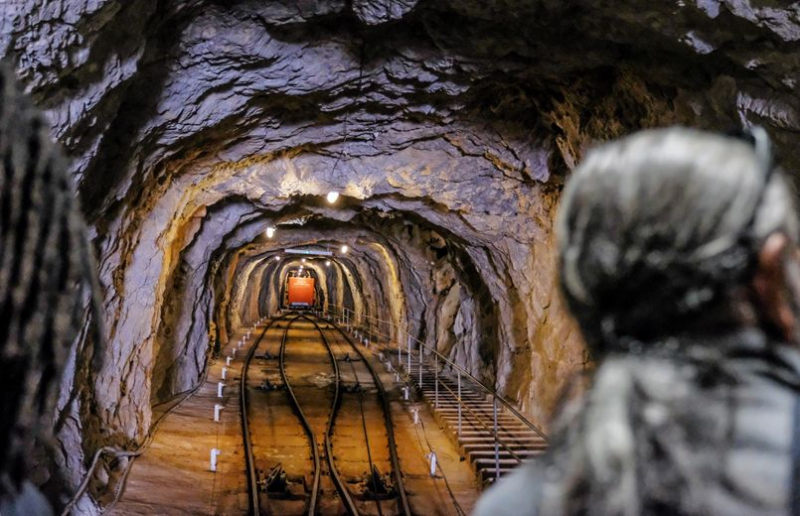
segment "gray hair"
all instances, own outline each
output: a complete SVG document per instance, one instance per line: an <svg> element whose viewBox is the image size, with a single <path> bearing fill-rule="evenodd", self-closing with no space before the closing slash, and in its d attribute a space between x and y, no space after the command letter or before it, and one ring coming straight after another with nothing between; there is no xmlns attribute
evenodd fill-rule
<svg viewBox="0 0 800 516"><path fill-rule="evenodd" d="M772 174L770 181L751 144L729 137L680 128L644 131L591 151L570 181L564 193L557 222L562 291L587 340L601 358L588 395L561 408L552 429L554 437L545 464L546 475L539 514L543 516L573 514L625 515L652 514L706 514L711 490L723 491L720 470L731 447L736 408L730 392L738 373L723 354L746 338L753 345L766 346L766 340L759 332L731 329L718 334L704 327L709 314L732 312L733 297L749 280L761 242L778 230L796 240L798 224L789 187L781 174ZM745 499L746 493L728 493L731 497Z"/></svg>
<svg viewBox="0 0 800 516"><path fill-rule="evenodd" d="M557 229L562 291L590 343L601 348L615 344L602 341L603 336L645 338L676 327L707 309L725 302L731 290L745 283L758 250L743 245L742 234L752 228L754 244L776 231L782 231L795 238L798 226L790 190L781 174L774 174L764 191L765 172L749 142L721 135L678 127L644 131L591 151L566 186L557 220ZM756 213L753 227L747 228Z"/></svg>

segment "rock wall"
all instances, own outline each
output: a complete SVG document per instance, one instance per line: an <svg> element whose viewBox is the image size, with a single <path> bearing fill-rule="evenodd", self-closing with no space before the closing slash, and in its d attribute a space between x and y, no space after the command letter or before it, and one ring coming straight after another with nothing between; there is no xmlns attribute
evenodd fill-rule
<svg viewBox="0 0 800 516"><path fill-rule="evenodd" d="M53 134L69 153L85 214L93 224L105 296L107 358L103 370L90 372L84 357L77 357L65 380L58 427L69 491L80 483L92 454L102 445L135 448L151 426L152 406L192 387L218 346L235 328L277 308L282 276L296 261L273 259L289 246L352 247L329 268L315 263L327 300L394 323L496 386L544 428L562 385L589 361L557 294L552 223L563 181L590 144L642 127L679 123L715 129L759 122L774 136L783 165L795 171L800 160L792 145L800 123L795 87L799 75L800 10L749 0L650 0L628 5L571 0L315 0L308 2L245 0L11 0L0 5L0 54L11 60L28 90L49 115ZM112 488L123 464L108 460L79 509L89 515ZM330 189L344 196L332 207L323 200ZM268 225L279 228L272 240L263 235Z"/></svg>

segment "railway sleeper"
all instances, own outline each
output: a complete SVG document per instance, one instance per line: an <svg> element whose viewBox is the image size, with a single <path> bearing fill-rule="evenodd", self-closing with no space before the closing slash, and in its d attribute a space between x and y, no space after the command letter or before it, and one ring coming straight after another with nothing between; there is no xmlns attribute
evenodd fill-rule
<svg viewBox="0 0 800 516"><path fill-rule="evenodd" d="M258 389L264 391L269 391L282 390L286 387L281 383L275 383L269 380L270 379L265 379L258 387Z"/></svg>
<svg viewBox="0 0 800 516"><path fill-rule="evenodd" d="M307 497L307 491L306 480L303 476L295 477L288 476L279 462L266 476L263 470L259 470L258 478L259 495L268 499L283 500L301 500ZM263 503L261 506L266 507Z"/></svg>
<svg viewBox="0 0 800 516"><path fill-rule="evenodd" d="M371 473L367 475L357 483L361 486L359 498L363 500L389 500L394 498L398 495L395 490L391 479L391 475L382 475L375 464L373 464Z"/></svg>
<svg viewBox="0 0 800 516"><path fill-rule="evenodd" d="M355 356L355 357L351 356L349 352L345 352L343 356L339 358L337 358L337 361L352 362L361 362L362 360L359 356Z"/></svg>

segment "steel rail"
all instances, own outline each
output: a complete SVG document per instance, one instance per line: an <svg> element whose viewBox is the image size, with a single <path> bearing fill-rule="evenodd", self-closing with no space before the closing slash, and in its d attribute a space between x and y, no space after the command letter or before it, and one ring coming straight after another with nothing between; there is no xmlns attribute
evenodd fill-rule
<svg viewBox="0 0 800 516"><path fill-rule="evenodd" d="M287 316L281 316L278 318L272 319L264 329L259 337L249 350L242 368L240 384L240 390L241 420L246 460L246 468L248 480L249 498L249 509L251 516L257 516L259 513L259 506L257 478L257 473L255 467L255 460L252 448L250 437L248 417L248 391L246 383L247 379L247 372L255 352L260 345L266 333L275 323L285 320Z"/></svg>
<svg viewBox="0 0 800 516"><path fill-rule="evenodd" d="M342 335L351 347L359 356L370 372L374 380L382 404L386 429L389 442L389 448L393 471L395 479L395 485L398 491L399 507L403 516L411 516L412 514L404 486L394 433L394 426L391 417L391 410L384 386L378 375L367 358L347 333L341 330L335 323L331 322L332 326Z"/></svg>
<svg viewBox="0 0 800 516"><path fill-rule="evenodd" d="M374 472L374 462L372 458L372 451L370 443L369 434L366 422L366 416L364 408L364 393L362 388L359 392L358 398L366 449L369 465L368 472ZM360 381L354 361L349 361L350 367L353 374L356 385L360 385ZM382 516L383 512L381 506L380 500L376 496L375 501L377 511L379 516ZM373 475L369 475L372 479L373 488L377 494L378 489L377 482ZM337 346L340 350L344 348L342 344L337 342ZM327 326L325 330L329 330Z"/></svg>
<svg viewBox="0 0 800 516"><path fill-rule="evenodd" d="M298 320L301 316L297 316L289 322L284 332L281 343L279 361L281 377L292 404L293 408L297 414L306 433L311 448L314 465L314 475L312 483L311 493L306 511L309 516L314 516L316 513L316 509L321 477L321 463L315 437L312 429L303 411L287 377L285 369L285 351L288 332L292 324Z"/></svg>
<svg viewBox="0 0 800 516"><path fill-rule="evenodd" d="M358 516L359 512L349 492L343 482L334 463L331 439L333 428L340 404L341 377L337 361L330 344L323 332L318 323L310 318L306 315L300 316L313 324L319 333L326 347L334 369L335 384L334 395L331 412L326 429L324 443L326 454L326 458L333 483L347 511L350 516Z"/></svg>

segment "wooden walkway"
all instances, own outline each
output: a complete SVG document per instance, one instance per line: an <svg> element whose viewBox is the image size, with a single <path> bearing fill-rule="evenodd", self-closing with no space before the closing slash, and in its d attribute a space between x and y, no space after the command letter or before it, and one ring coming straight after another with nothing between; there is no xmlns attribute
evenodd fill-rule
<svg viewBox="0 0 800 516"><path fill-rule="evenodd" d="M247 484L241 428L239 387L244 352L261 333L263 326L253 333L227 369L223 398L217 398L217 388L226 359L221 358L210 365L209 373L202 387L164 419L150 447L135 462L120 500L110 513L115 516L128 515L156 515L173 516L196 515L246 515L248 509ZM241 331L234 335L229 344L221 353L221 357L229 355L245 331ZM216 473L210 471L210 452L212 448L220 449ZM219 423L213 421L215 404L223 405Z"/></svg>
<svg viewBox="0 0 800 516"><path fill-rule="evenodd" d="M252 334L228 368L223 399L217 398L217 387L225 361L221 359L211 365L207 379L199 390L165 418L158 430L150 447L135 462L120 500L110 513L115 516L150 515L178 516L199 515L246 515L248 510L247 480L241 430L239 393L241 370L247 350L260 336L267 321ZM410 504L414 514L438 516L462 516L470 513L480 493L480 487L470 466L421 398L412 389L412 400L403 400L401 383L378 360L377 351L373 348L367 356L379 370L389 398L400 460ZM222 449L216 473L209 471L209 455L212 448ZM428 453L436 451L438 466L435 476L431 476ZM224 405L220 423L213 422L214 404ZM244 332L239 331L221 355L226 357ZM419 414L419 424L414 424L414 410Z"/></svg>

